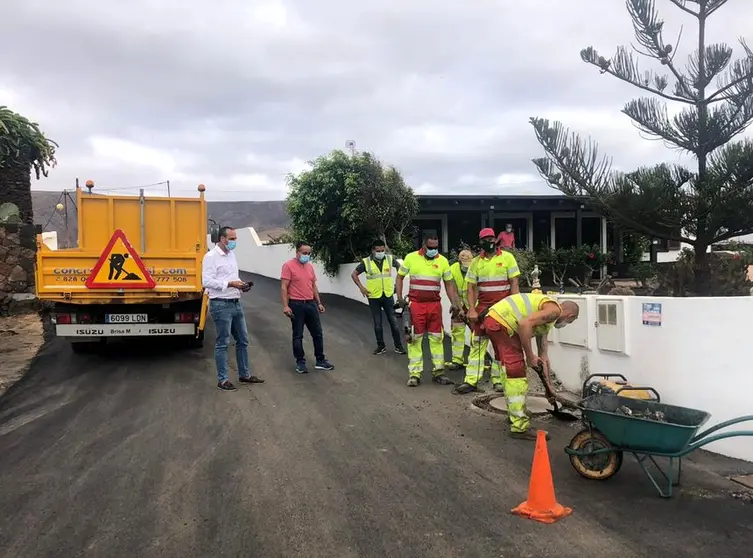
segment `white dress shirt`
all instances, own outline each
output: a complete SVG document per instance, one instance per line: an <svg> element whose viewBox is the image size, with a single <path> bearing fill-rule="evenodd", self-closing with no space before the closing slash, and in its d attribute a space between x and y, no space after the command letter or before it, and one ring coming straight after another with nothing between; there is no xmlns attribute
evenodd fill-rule
<svg viewBox="0 0 753 558"><path fill-rule="evenodd" d="M240 280L239 275L239 271L236 258L232 251L225 252L218 246L214 246L216 247L205 254L202 267L202 279L204 288L206 289L210 299L238 299L241 295L241 290L234 287L229 287L227 283Z"/></svg>

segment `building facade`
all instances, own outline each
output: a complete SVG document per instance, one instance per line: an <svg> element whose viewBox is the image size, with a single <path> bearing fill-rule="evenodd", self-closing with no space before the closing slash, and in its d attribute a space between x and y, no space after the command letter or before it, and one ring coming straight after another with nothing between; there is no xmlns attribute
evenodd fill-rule
<svg viewBox="0 0 753 558"><path fill-rule="evenodd" d="M478 195L457 196L453 195L418 195L419 212L414 221L416 247L420 246L424 235L436 234L440 241L440 251L447 253L465 243L473 245L477 242L479 229L491 226L498 235L508 223L512 225L517 249L536 250L546 246L555 249L575 247L584 245L597 246L604 252L612 252L619 264L621 251L621 236L615 226L600 214L587 207L584 201L559 195L482 196ZM665 242L659 245L658 252L674 251L679 248Z"/></svg>

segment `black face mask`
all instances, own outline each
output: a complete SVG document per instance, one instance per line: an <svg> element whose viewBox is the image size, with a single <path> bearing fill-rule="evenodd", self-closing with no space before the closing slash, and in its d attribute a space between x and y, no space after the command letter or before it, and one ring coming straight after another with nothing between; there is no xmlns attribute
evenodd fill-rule
<svg viewBox="0 0 753 558"><path fill-rule="evenodd" d="M482 248L485 252L490 253L495 251L495 244L496 243L487 241L488 242L482 242L481 245Z"/></svg>

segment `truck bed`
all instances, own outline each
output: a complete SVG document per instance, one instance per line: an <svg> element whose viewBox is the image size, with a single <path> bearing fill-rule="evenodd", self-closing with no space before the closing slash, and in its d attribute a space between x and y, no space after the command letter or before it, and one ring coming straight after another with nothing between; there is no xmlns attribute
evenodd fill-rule
<svg viewBox="0 0 753 558"><path fill-rule="evenodd" d="M76 304L132 304L165 302L201 298L202 290L201 267L203 257L207 250L206 231L206 205L202 196L198 198L142 198L138 196L102 196L77 190L78 221L78 247L64 250L50 250L39 238L38 245L36 277L37 292L39 299ZM154 287L130 288L127 283L120 287L90 288L85 284L113 235L119 229L123 234L154 280ZM128 271L134 269L134 260L130 258Z"/></svg>

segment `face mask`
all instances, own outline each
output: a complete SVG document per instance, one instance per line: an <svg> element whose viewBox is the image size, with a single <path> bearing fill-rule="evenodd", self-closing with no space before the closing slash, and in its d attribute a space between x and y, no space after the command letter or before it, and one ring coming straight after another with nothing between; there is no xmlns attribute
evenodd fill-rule
<svg viewBox="0 0 753 558"><path fill-rule="evenodd" d="M466 273L468 269L468 267L466 266L461 265L461 271L464 273Z"/></svg>
<svg viewBox="0 0 753 558"><path fill-rule="evenodd" d="M506 228L506 232L512 232L512 228Z"/></svg>
<svg viewBox="0 0 753 558"><path fill-rule="evenodd" d="M569 324L566 322L556 322L554 326L556 329L560 329L564 327Z"/></svg>
<svg viewBox="0 0 753 558"><path fill-rule="evenodd" d="M438 253L438 249L428 249L428 247L425 251L426 257L431 258L432 258L436 257Z"/></svg>
<svg viewBox="0 0 753 558"><path fill-rule="evenodd" d="M234 250L236 247L236 240L229 240L227 246L228 250Z"/></svg>
<svg viewBox="0 0 753 558"><path fill-rule="evenodd" d="M385 255L385 252L374 252L374 257L379 260L380 260L384 259Z"/></svg>
<svg viewBox="0 0 753 558"><path fill-rule="evenodd" d="M494 242L488 241L486 242L482 242L481 245L483 250L488 253L496 251L495 250L495 246Z"/></svg>
<svg viewBox="0 0 753 558"><path fill-rule="evenodd" d="M303 255L299 255L299 259L300 263L305 264L309 262L311 257L309 254L305 254Z"/></svg>

